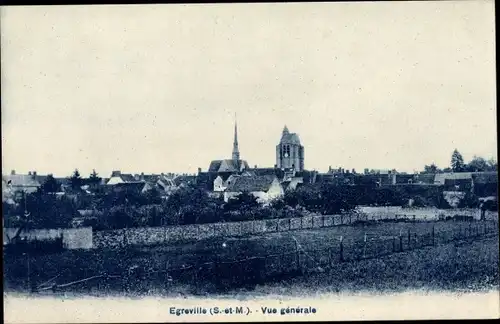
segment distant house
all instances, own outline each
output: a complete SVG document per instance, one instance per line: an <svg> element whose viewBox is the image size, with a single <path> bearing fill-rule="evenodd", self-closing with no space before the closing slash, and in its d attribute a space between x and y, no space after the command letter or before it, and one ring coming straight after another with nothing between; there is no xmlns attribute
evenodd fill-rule
<svg viewBox="0 0 500 324"><path fill-rule="evenodd" d="M134 175L130 174L124 174L119 171L113 171L111 176L106 183L107 187L114 192L129 192L144 193L152 189L156 185L143 180L138 180Z"/></svg>
<svg viewBox="0 0 500 324"><path fill-rule="evenodd" d="M434 183L440 185L445 185L446 180L448 180L448 184L450 184L452 180L453 181L457 181L462 182L465 180L471 182L472 182L472 173L470 172L459 172L455 173L439 173L435 175L434 179Z"/></svg>
<svg viewBox="0 0 500 324"><path fill-rule="evenodd" d="M156 183L157 187L161 190L167 195L168 195L174 191L175 191L177 187L172 179L164 175L162 175L157 179Z"/></svg>
<svg viewBox="0 0 500 324"><path fill-rule="evenodd" d="M430 185L435 184L435 174L416 174L414 177L414 184L421 184Z"/></svg>
<svg viewBox="0 0 500 324"><path fill-rule="evenodd" d="M117 192L130 192L141 193L145 193L153 188L152 185L147 182L143 181L135 181L133 182L128 182L113 184L115 185L109 185L112 187L112 191Z"/></svg>
<svg viewBox="0 0 500 324"><path fill-rule="evenodd" d="M222 175L218 175L213 182L213 191L216 192L220 192L225 191L225 190L227 187L227 180L229 179L233 180L235 176L234 175L220 174Z"/></svg>
<svg viewBox="0 0 500 324"><path fill-rule="evenodd" d="M124 174L120 172L122 171L113 171L110 178L109 179L106 183L108 185L113 185L121 183L132 182L137 182L136 178L131 174Z"/></svg>
<svg viewBox="0 0 500 324"><path fill-rule="evenodd" d="M196 183L196 176L194 175L181 175L174 177L172 180L176 187L185 187Z"/></svg>
<svg viewBox="0 0 500 324"><path fill-rule="evenodd" d="M37 191L41 187L41 183L37 180L37 176L36 172L30 172L26 175L22 174L16 174L14 170L13 170L10 175L3 176L2 178L6 183L5 190L9 191L13 193L19 191L28 193L32 193Z"/></svg>
<svg viewBox="0 0 500 324"><path fill-rule="evenodd" d="M226 203L230 199L235 198L242 193L246 192L256 197L258 202L265 205L277 198L283 197L284 193L283 187L276 176L238 176L240 177L235 177L233 182L229 183L224 193L224 200Z"/></svg>

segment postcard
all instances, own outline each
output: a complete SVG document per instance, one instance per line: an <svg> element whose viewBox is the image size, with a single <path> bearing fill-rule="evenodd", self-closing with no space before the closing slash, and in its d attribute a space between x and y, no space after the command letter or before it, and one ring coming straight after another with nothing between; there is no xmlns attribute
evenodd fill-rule
<svg viewBox="0 0 500 324"><path fill-rule="evenodd" d="M4 316L5 323L46 323L326 321L499 318L499 248L494 1L390 1L386 2L268 3L23 6L1 6L1 87Z"/></svg>

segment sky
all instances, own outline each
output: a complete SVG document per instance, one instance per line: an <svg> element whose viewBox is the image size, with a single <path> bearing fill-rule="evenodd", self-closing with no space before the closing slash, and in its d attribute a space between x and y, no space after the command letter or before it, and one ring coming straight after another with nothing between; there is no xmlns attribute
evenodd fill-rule
<svg viewBox="0 0 500 324"><path fill-rule="evenodd" d="M468 162L475 154L489 158L497 156L494 12L494 1L437 1L433 2L290 3L246 4L1 7L1 77L2 173L36 171L40 174L68 175L77 167L84 176L94 169L102 176L109 176L113 169L128 173L197 172L198 168L207 169L211 160L231 158L235 113L241 155L251 166L272 167L275 163L275 151L284 125L298 134L305 149L305 169L327 171L329 167L388 169L411 172L433 162L442 167L449 166L452 152L456 147Z"/></svg>

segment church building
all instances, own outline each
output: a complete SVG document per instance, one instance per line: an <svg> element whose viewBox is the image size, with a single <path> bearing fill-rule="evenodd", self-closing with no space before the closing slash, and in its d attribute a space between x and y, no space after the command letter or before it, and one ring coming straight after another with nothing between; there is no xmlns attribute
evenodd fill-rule
<svg viewBox="0 0 500 324"><path fill-rule="evenodd" d="M290 133L286 125L283 130L281 138L279 143L276 147L276 164L277 168L286 170L290 170L298 172L304 171L304 147L301 145L299 137L296 133Z"/></svg>

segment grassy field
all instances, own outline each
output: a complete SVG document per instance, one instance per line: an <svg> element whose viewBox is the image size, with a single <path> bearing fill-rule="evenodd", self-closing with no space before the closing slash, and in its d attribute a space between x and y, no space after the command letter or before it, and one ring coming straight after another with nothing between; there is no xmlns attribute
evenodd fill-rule
<svg viewBox="0 0 500 324"><path fill-rule="evenodd" d="M277 267L282 271L292 270L296 261L295 252L298 245L309 253L302 254L302 262L306 268L325 270L316 266L326 254L320 252L328 250L338 251L341 235L344 239L346 247L367 237L368 246L377 247L376 242L388 242L391 249L392 236L398 236L401 232L403 241L407 240L408 232L429 239L434 226L436 242L468 230L470 224L463 222L424 222L376 223L277 233L241 238L213 239L175 246L134 247L113 250L105 249L86 251L65 251L61 253L49 255L30 256L29 283L35 286L56 276L58 285L105 273L121 277L106 280L98 279L71 286L71 290L89 294L102 293L160 293L180 291L198 294L215 290L204 275L210 272L221 274L225 271L235 271L235 267L229 263L225 268L199 268L202 263L216 261L220 262L256 256L264 256L272 254L283 257L267 265L249 263L248 266L269 272ZM304 282L306 288L308 280L318 280L324 276L322 285L339 289L361 289L360 283L367 289L379 289L376 285L381 284L395 288L408 286L407 280L436 287L464 286L466 274L474 274L478 284L489 282L485 276L498 282L498 235L495 238L459 247L452 244L395 254L377 259L335 264L330 273L331 278L326 280L327 274L308 274L299 278L278 277L282 283ZM28 288L28 256L17 257L4 255L4 291L18 291ZM171 278L173 268L194 266L199 272L181 271L186 278ZM498 222L487 222L487 226L498 233ZM485 227L483 223L473 222L479 231ZM403 250L407 251L409 247L403 243ZM473 265L479 265L477 272ZM491 254L496 252L496 260ZM321 251L313 256L315 250ZM287 251L292 254L283 256Z"/></svg>

